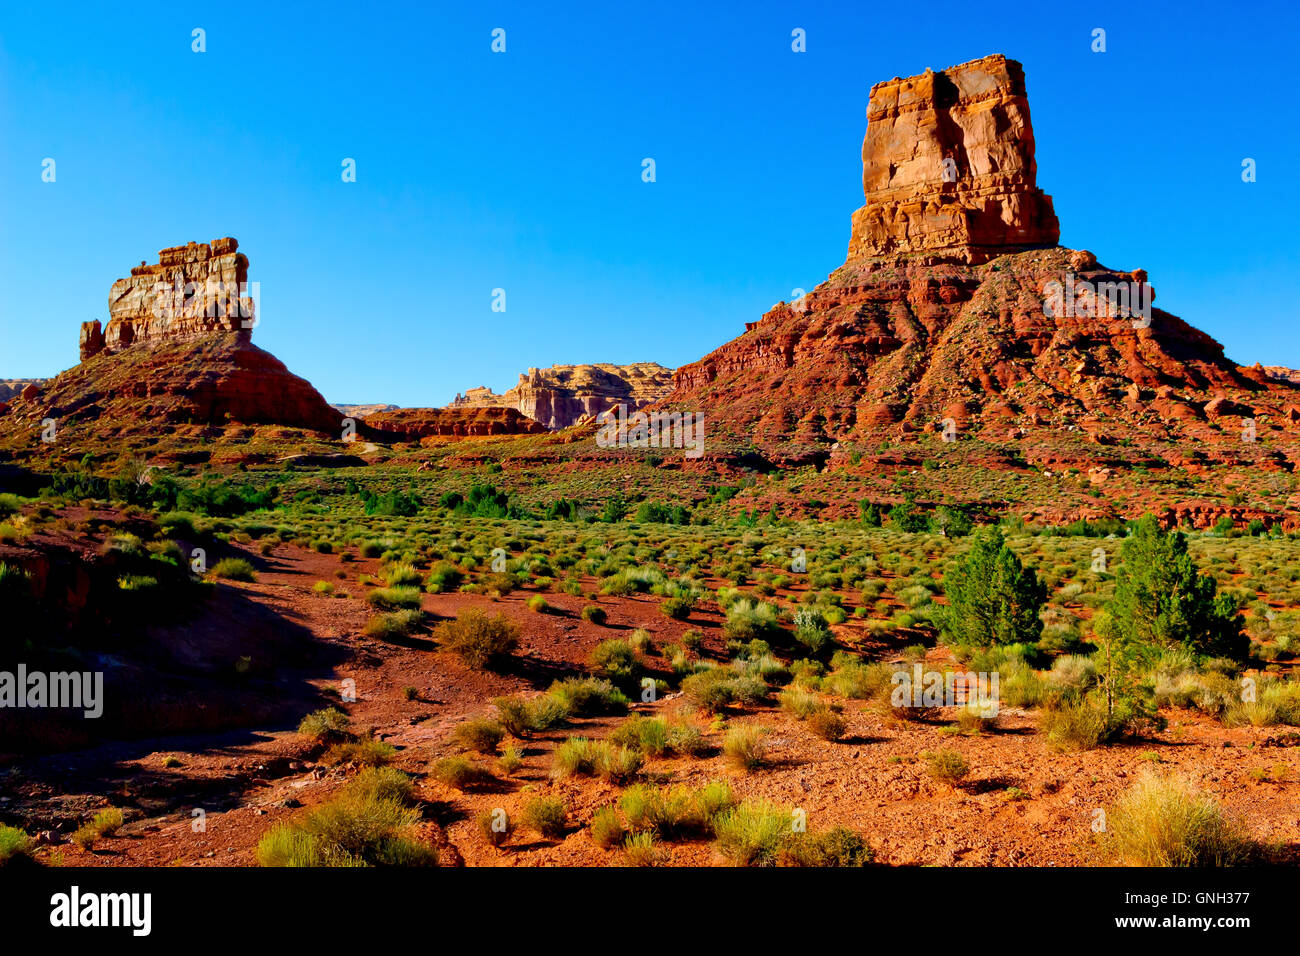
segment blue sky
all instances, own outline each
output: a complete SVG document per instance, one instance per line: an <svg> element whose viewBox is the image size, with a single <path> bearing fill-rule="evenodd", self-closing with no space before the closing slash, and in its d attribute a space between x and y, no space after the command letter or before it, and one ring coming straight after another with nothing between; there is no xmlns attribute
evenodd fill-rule
<svg viewBox="0 0 1300 956"><path fill-rule="evenodd" d="M820 282L844 260L851 212L861 204L860 151L870 85L1000 51L1024 63L1038 148L1039 184L1054 197L1064 245L1092 250L1108 267L1148 269L1160 305L1219 338L1236 361L1300 366L1300 302L1289 282L1300 270L1294 51L1300 18L1295 4L1102 3L1009 5L925 2L887 12L870 3L601 4L226 3L132 3L6 4L0 26L0 377L48 376L75 364L79 322L106 317L109 284L164 246L235 235L262 290L257 342L335 401L442 404L468 386L509 387L527 366L596 361L686 364L731 338L775 302ZM491 30L506 29L506 53L491 53ZM1257 160L1258 181L1241 182L1243 158ZM806 30L807 53L791 52L792 29ZM357 182L341 182L341 161L356 159ZM1107 30L1107 52L1090 51L1095 27ZM657 182L641 182L644 157L655 158ZM43 158L56 159L56 182L41 182ZM191 51L193 28L205 29L207 52ZM492 289L506 289L506 312L492 312Z"/></svg>

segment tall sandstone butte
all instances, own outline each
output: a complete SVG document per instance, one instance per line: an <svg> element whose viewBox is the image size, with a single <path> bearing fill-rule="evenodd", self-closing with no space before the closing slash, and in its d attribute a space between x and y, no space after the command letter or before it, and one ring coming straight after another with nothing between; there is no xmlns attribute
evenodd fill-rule
<svg viewBox="0 0 1300 956"><path fill-rule="evenodd" d="M136 343L143 345L190 340L212 334L231 334L249 338L255 322L253 297L247 295L248 258L238 251L238 241L227 236L208 243L193 243L160 250L158 263L141 262L128 277L114 281L109 294L109 320L102 330L98 320L81 324L80 353L82 362L102 351L116 352Z"/></svg>
<svg viewBox="0 0 1300 956"><path fill-rule="evenodd" d="M114 282L109 293L107 326L97 321L83 323L80 332L80 364L46 383L40 394L14 407L17 417L50 416L71 424L80 420L125 432L169 424L277 424L335 433L343 419L306 380L292 374L278 359L251 343L255 304L247 293L248 261L232 237L162 249L157 263L132 268L130 276Z"/></svg>
<svg viewBox="0 0 1300 956"><path fill-rule="evenodd" d="M936 440L936 433L1014 446L1003 455L1084 466L1118 459L1118 449L1141 443L1172 464L1202 455L1286 470L1299 465L1300 388L1228 360L1215 339L1150 304L1155 295L1144 272L1108 270L1091 252L1062 249L1050 198L1037 188L1033 136L1021 65L1000 55L873 86L863 149L864 206L854 213L847 261L801 300L779 303L740 336L674 373L674 389L662 405L705 414L712 453L755 447L776 461L827 460L838 442L869 449L883 440ZM1047 308L1053 282L1071 297ZM1252 421L1259 441L1243 444L1239 435ZM1107 287L1129 294L1129 302L1099 292Z"/></svg>
<svg viewBox="0 0 1300 956"><path fill-rule="evenodd" d="M973 264L1016 249L1057 245L1060 230L1050 197L1037 188L1034 139L1023 71L1019 63L996 54L942 71L877 83L870 92L867 130L862 148L864 205L853 214L849 258L925 252L956 254Z"/></svg>

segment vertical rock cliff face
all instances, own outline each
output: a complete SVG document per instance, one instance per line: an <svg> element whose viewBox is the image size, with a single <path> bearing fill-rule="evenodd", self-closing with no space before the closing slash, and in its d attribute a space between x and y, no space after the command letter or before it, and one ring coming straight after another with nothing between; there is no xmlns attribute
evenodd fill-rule
<svg viewBox="0 0 1300 956"><path fill-rule="evenodd" d="M162 249L157 263L134 267L129 277L114 281L109 294L107 326L97 321L82 324L80 335L81 364L47 382L38 394L25 394L8 409L11 422L48 415L64 423L84 420L125 433L173 423L222 424L228 422L280 424L327 432L338 431L342 418L306 380L294 375L273 356L251 344L255 305L247 283L248 261L232 237Z"/></svg>
<svg viewBox="0 0 1300 956"><path fill-rule="evenodd" d="M945 253L975 264L1012 250L1056 245L1060 230L1050 197L1037 188L1034 138L1022 66L997 54L938 72L878 83L872 88L862 153L865 205L853 214L849 258L914 253Z"/></svg>
<svg viewBox="0 0 1300 956"><path fill-rule="evenodd" d="M109 319L105 328L97 321L82 323L79 354L83 361L103 351L115 352L137 343L145 345L190 340L211 334L233 334L248 338L255 323L254 304L247 281L248 259L238 251L237 240L230 237L162 249L157 264L143 262L131 270L131 276L114 281L109 297Z"/></svg>
<svg viewBox="0 0 1300 956"><path fill-rule="evenodd" d="M1216 340L1151 304L1155 294L1143 270L1109 270L1091 253L1058 247L1059 226L1050 199L1037 187L1033 137L1022 67L1000 55L878 84L872 90L863 154L864 206L854 213L847 261L823 283L796 302L778 304L737 338L676 372L665 406L703 413L713 444L756 445L775 459L814 459L837 442L890 440L945 429L995 442L1025 442L1041 448L1076 439L1099 445L1146 441L1170 443L1170 460L1180 457L1177 443L1219 444L1227 455L1241 455L1241 422L1251 419L1258 434L1254 458L1294 455L1300 426L1300 390L1289 380L1230 362Z"/></svg>

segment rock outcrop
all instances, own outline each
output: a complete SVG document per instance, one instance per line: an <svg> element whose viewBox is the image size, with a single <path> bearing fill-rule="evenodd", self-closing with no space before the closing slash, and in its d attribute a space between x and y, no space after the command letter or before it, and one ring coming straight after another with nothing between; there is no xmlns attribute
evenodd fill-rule
<svg viewBox="0 0 1300 956"><path fill-rule="evenodd" d="M1291 384L1300 385L1300 370L1277 366L1263 367L1263 371L1271 378L1281 381L1287 382Z"/></svg>
<svg viewBox="0 0 1300 956"><path fill-rule="evenodd" d="M870 92L867 133L862 147L864 206L853 214L849 258L927 252L957 257L974 264L1016 249L1056 246L1060 230L1050 197L1037 188L1034 139L1021 64L996 54L942 71L877 83Z"/></svg>
<svg viewBox="0 0 1300 956"><path fill-rule="evenodd" d="M863 157L867 204L855 214L847 262L796 303L780 303L737 338L678 371L665 407L704 414L712 447L755 445L776 461L826 457L837 443L876 443L936 433L1044 448L1070 443L1090 448L1134 442L1197 443L1240 458L1286 464L1283 447L1295 448L1300 422L1286 411L1300 404L1300 389L1286 380L1232 363L1214 339L1151 304L1155 294L1144 272L1107 269L1091 253L1057 247L1058 226L1049 198L1038 191L1024 80L1019 64L998 55L936 73L878 84L873 90ZM944 181L944 162L950 158L956 179Z"/></svg>
<svg viewBox="0 0 1300 956"><path fill-rule="evenodd" d="M471 408L459 407L455 408L405 408L376 412L363 419L366 434L378 440L410 442L431 438L451 437L455 438L544 433L548 430L541 424L529 418L514 408L498 407Z"/></svg>
<svg viewBox="0 0 1300 956"><path fill-rule="evenodd" d="M486 387L472 388L452 401L450 408L477 408L506 407L513 408L550 429L567 428L587 416L598 414L618 404L626 404L631 411L662 399L672 388L672 371L655 363L617 365L603 364L559 365L544 369L531 368L526 374L521 374L515 387L500 396Z"/></svg>
<svg viewBox="0 0 1300 956"><path fill-rule="evenodd" d="M114 281L109 297L109 319L105 328L97 321L82 323L80 339L81 361L103 352L116 352L135 344L147 345L188 340L216 334L232 334L249 338L255 323L255 305L247 279L248 259L238 251L237 239L226 237L207 243L195 243L162 249L157 263L142 262L131 270L131 276Z"/></svg>
<svg viewBox="0 0 1300 956"><path fill-rule="evenodd" d="M247 283L248 261L231 238L162 249L157 264L134 267L129 278L114 281L109 294L109 320L103 328L98 321L82 324L80 336L82 363L49 381L35 394L24 393L9 408L14 418L53 418L61 425L90 420L121 433L177 424L275 424L338 433L342 418L306 380L292 374L279 360L250 343L255 309Z"/></svg>
<svg viewBox="0 0 1300 956"><path fill-rule="evenodd" d="M10 379L8 380L0 380L0 401L8 401L21 396L26 389L33 386L38 392L49 379Z"/></svg>

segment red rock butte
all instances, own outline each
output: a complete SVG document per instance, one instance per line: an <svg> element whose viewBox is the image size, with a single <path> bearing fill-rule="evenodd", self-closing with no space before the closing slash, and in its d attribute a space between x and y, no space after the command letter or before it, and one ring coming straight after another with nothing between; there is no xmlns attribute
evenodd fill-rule
<svg viewBox="0 0 1300 956"><path fill-rule="evenodd" d="M82 361L102 352L116 352L135 343L150 344L188 340L214 334L236 334L248 339L255 321L253 300L245 295L249 260L238 251L238 241L226 236L207 243L194 243L161 249L158 262L132 268L130 276L114 282L109 293L107 327L102 329L99 321L85 322L81 326L80 355Z"/></svg>
<svg viewBox="0 0 1300 956"><path fill-rule="evenodd" d="M884 442L967 439L1011 447L1007 460L1028 457L1056 468L1121 465L1132 447L1169 464L1204 461L1247 463L1257 471L1299 468L1300 388L1286 377L1236 365L1212 337L1151 304L1155 293L1144 271L1107 269L1090 251L1063 249L1051 199L1039 190L1024 76L1020 65L1000 55L873 86L862 156L865 205L854 213L848 257L826 280L795 302L780 302L738 337L677 370L664 407L705 413L714 451L754 449L776 462L826 461L850 443L869 450Z"/></svg>
<svg viewBox="0 0 1300 956"><path fill-rule="evenodd" d="M93 429L115 436L184 424L278 424L329 433L338 431L342 417L306 380L292 374L279 360L251 343L255 304L246 293L249 262L232 237L162 249L157 264L142 263L110 286L107 326L97 321L82 323L79 340L80 364L45 383L34 393L25 392L11 410L15 423L53 418L63 425Z"/></svg>
<svg viewBox="0 0 1300 956"><path fill-rule="evenodd" d="M941 71L878 83L872 88L868 110L868 125L862 149L864 205L853 214L848 259L924 252L977 264L1011 251L1056 246L1060 229L1050 197L1037 188L1034 139L1023 71L1020 63L995 54Z"/></svg>

